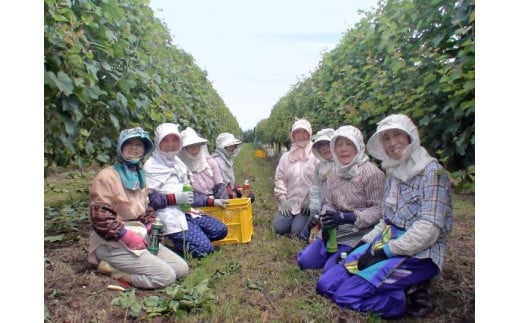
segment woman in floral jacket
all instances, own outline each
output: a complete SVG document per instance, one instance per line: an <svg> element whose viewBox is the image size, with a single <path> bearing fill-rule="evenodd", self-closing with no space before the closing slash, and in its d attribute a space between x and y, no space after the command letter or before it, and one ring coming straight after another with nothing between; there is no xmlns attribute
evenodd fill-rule
<svg viewBox="0 0 520 323"><path fill-rule="evenodd" d="M89 217L92 227L88 252L88 261L93 264L98 265L98 271L126 281L136 287L149 289L165 287L188 274L188 265L185 260L161 244L157 256L147 251L148 241L147 232L155 218L153 209L149 207L148 192L146 181L141 165L143 158L151 153L154 146L147 132L139 127L130 129L126 129L121 132L118 143L118 161L100 171L93 180L90 190L89 199Z"/></svg>

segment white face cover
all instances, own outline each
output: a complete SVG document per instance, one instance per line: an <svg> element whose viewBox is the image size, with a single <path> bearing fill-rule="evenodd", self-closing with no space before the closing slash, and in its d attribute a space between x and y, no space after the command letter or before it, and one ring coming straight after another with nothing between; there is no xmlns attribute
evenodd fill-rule
<svg viewBox="0 0 520 323"><path fill-rule="evenodd" d="M309 140L305 140L303 141L295 141L296 145L301 148L305 148L309 142Z"/></svg>
<svg viewBox="0 0 520 323"><path fill-rule="evenodd" d="M171 152L165 152L161 151L161 155L162 153L169 161L173 161L174 160L176 155L177 155L177 151Z"/></svg>

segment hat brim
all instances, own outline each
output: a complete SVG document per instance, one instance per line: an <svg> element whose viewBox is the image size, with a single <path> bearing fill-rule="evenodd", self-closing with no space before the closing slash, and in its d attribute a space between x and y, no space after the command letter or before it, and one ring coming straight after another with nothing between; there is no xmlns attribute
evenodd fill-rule
<svg viewBox="0 0 520 323"><path fill-rule="evenodd" d="M194 138L192 139L185 139L185 141L183 141L183 147L186 147L192 145L199 144L203 144L203 145L208 143L208 140L201 138Z"/></svg>
<svg viewBox="0 0 520 323"><path fill-rule="evenodd" d="M369 139L366 146L367 152L376 159L381 160L388 158L388 156L385 151L383 147L381 138L384 132L388 130L397 129L402 130L410 136L407 129L403 126L399 124L388 124L383 126L374 133Z"/></svg>
<svg viewBox="0 0 520 323"><path fill-rule="evenodd" d="M230 142L223 145L224 147L228 147L234 145L238 145L242 143L240 140L234 140L230 141Z"/></svg>

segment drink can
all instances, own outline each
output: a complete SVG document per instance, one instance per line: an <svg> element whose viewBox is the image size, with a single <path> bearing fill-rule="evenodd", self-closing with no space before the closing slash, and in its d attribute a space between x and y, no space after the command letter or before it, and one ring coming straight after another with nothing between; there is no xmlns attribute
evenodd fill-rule
<svg viewBox="0 0 520 323"><path fill-rule="evenodd" d="M157 255L159 248L159 244L163 225L159 219L156 219L154 223L152 225L150 233L150 244L148 248L148 249L152 254Z"/></svg>

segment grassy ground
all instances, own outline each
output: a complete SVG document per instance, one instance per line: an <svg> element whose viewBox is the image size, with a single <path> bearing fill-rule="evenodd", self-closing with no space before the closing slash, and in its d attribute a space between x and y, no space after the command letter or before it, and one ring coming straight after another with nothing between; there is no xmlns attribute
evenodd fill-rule
<svg viewBox="0 0 520 323"><path fill-rule="evenodd" d="M153 310L146 306L136 315L132 315L130 309L110 304L114 302L121 304L121 293L107 290L110 277L99 275L86 261L86 249L88 245L88 226L85 200L90 179L95 175L96 170L69 170L52 174L45 182L45 288L46 322L112 322L116 321L139 322L145 321L164 322L319 322L327 321L342 322L378 322L383 321L372 315L340 309L328 300L315 294L315 285L320 273L316 270L300 271L296 263L296 255L306 245L301 241L275 235L271 229L271 221L276 208L272 195L274 171L277 160L255 158L253 145L244 144L235 164L235 173L239 183L248 178L256 198L253 207L254 236L250 243L221 245L215 254L201 260L188 259L191 269L190 275L178 285L187 291L199 291L191 294L199 302L189 310L179 309L176 314L172 311L159 313L157 307ZM421 320L404 317L401 322L474 322L475 300L474 195L454 195L454 228L448 242L444 275L432 284L435 312L431 318ZM165 297L165 291L136 290L134 303L142 304ZM198 289L207 281L209 289Z"/></svg>

